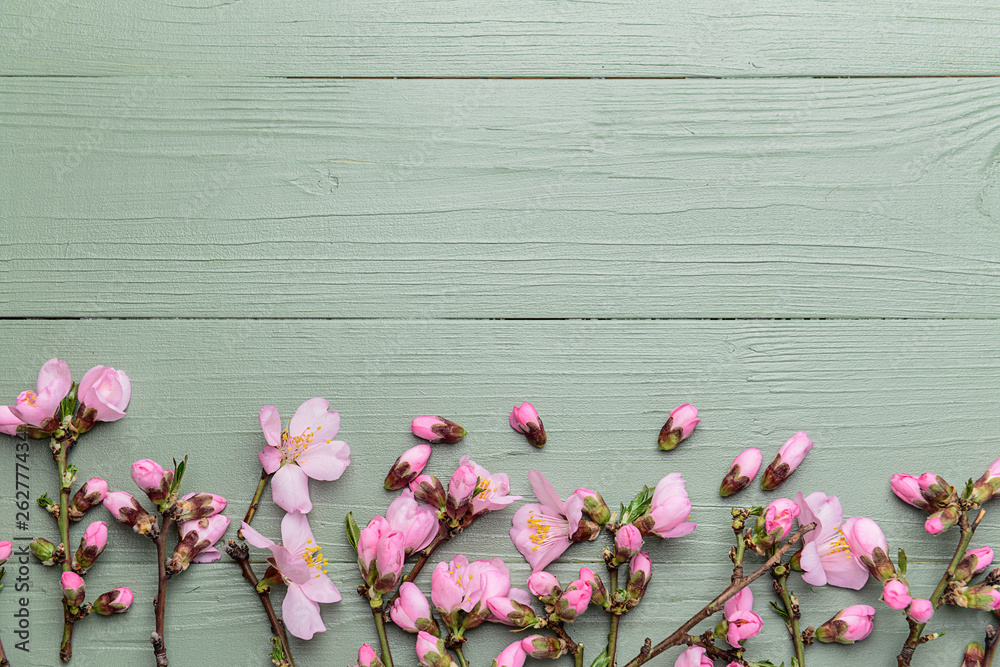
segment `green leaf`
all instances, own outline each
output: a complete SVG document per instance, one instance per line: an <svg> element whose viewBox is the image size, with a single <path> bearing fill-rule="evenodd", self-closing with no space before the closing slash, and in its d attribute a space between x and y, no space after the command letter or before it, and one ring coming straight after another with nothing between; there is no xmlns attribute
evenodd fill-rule
<svg viewBox="0 0 1000 667"><path fill-rule="evenodd" d="M47 493L43 493L37 500L38 505L43 508L46 508L55 504L49 497L48 499Z"/></svg>
<svg viewBox="0 0 1000 667"><path fill-rule="evenodd" d="M175 459L175 474L170 490L171 494L176 494L180 487L181 481L185 472L188 458L186 455L185 458L178 464Z"/></svg>
<svg viewBox="0 0 1000 667"><path fill-rule="evenodd" d="M967 483L965 487L963 495L963 499L968 499L971 495L973 491L974 487L974 481L971 477Z"/></svg>
<svg viewBox="0 0 1000 667"><path fill-rule="evenodd" d="M594 661L590 667L610 667L610 659L607 653L606 647L605 649Z"/></svg>
<svg viewBox="0 0 1000 667"><path fill-rule="evenodd" d="M77 398L77 383L71 383L71 389L65 398L61 401L59 409L59 418L60 422L68 416L72 416L76 410Z"/></svg>
<svg viewBox="0 0 1000 667"><path fill-rule="evenodd" d="M906 576L907 566L907 557L905 552L903 548L899 548L898 553L898 566L900 571L902 575Z"/></svg>
<svg viewBox="0 0 1000 667"><path fill-rule="evenodd" d="M773 609L776 613L787 621L789 621L790 617L788 611L785 609L783 603L780 607L776 602L772 601L771 600L770 604Z"/></svg>
<svg viewBox="0 0 1000 667"><path fill-rule="evenodd" d="M357 551L357 547L360 534L360 529L358 525L354 520L352 512L349 512L345 518L345 526L347 535L349 542L354 550Z"/></svg>
<svg viewBox="0 0 1000 667"><path fill-rule="evenodd" d="M623 506L622 511L622 517L620 523L623 525L629 523L636 518L641 516L649 510L654 489L644 486L642 491L638 494L634 498L627 507Z"/></svg>

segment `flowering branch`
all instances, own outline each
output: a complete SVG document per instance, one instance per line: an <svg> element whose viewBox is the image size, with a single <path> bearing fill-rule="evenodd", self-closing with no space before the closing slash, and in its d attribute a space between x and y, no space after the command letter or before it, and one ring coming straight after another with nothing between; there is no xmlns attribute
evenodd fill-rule
<svg viewBox="0 0 1000 667"><path fill-rule="evenodd" d="M787 587L788 566L778 563L771 570L774 588L780 597L784 606L785 613L784 620L794 646L795 656L800 666L805 666L804 654L805 650L805 645L799 623L801 616L798 600Z"/></svg>
<svg viewBox="0 0 1000 667"><path fill-rule="evenodd" d="M765 563L752 573L743 577L734 578L730 585L710 603L704 607L676 630L669 636L651 648L648 652L644 650L638 655L627 663L624 667L638 667L672 647L685 643L685 639L689 630L705 619L722 610L725 601L732 597L752 582L769 571L794 544L800 540L802 536L816 527L815 522L800 527Z"/></svg>
<svg viewBox="0 0 1000 667"><path fill-rule="evenodd" d="M270 588L267 584L261 585L252 568L249 561L249 548L244 544L237 544L235 540L229 540L225 552L240 565L244 579L248 581L258 596L272 627L272 631L279 644L284 656L284 667L296 667L292 657L285 627L281 620L277 617L270 599Z"/></svg>

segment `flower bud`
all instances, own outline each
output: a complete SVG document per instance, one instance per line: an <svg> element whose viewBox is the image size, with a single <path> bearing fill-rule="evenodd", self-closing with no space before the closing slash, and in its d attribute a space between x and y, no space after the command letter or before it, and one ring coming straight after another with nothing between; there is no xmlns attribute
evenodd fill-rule
<svg viewBox="0 0 1000 667"><path fill-rule="evenodd" d="M439 510L444 510L446 507L446 493L440 480L432 475L420 475L409 483L409 487L413 492L416 499L424 502Z"/></svg>
<svg viewBox="0 0 1000 667"><path fill-rule="evenodd" d="M873 629L873 619L875 611L870 605L854 605L841 610L831 619L815 630L816 639L825 643L835 642L845 644L851 644L867 637Z"/></svg>
<svg viewBox="0 0 1000 667"><path fill-rule="evenodd" d="M141 490L162 510L169 503L170 489L174 476L174 470L165 471L158 463L148 459L137 461L132 465L131 472L132 479Z"/></svg>
<svg viewBox="0 0 1000 667"><path fill-rule="evenodd" d="M545 659L554 659L560 657L566 653L566 644L564 640L556 637L549 637L538 635L532 635L521 640L521 648L526 652L528 656Z"/></svg>
<svg viewBox="0 0 1000 667"><path fill-rule="evenodd" d="M416 585L411 582L405 582L400 586L398 595L390 610L390 617L395 624L405 631L412 633L424 631L436 636L439 634L439 629L431 614L429 602Z"/></svg>
<svg viewBox="0 0 1000 667"><path fill-rule="evenodd" d="M529 591L544 602L552 602L563 592L558 580L555 576L543 570L539 570L532 573L527 580L527 586Z"/></svg>
<svg viewBox="0 0 1000 667"><path fill-rule="evenodd" d="M56 563L59 550L57 546L43 538L36 538L29 544L29 548L42 564L46 566L52 566ZM2 564L3 559L0 559L0 564Z"/></svg>
<svg viewBox="0 0 1000 667"><path fill-rule="evenodd" d="M905 502L920 509L926 510L930 511L930 505L924 497L919 483L917 478L911 475L903 474L893 474L890 479L890 485L892 490L895 495Z"/></svg>
<svg viewBox="0 0 1000 667"><path fill-rule="evenodd" d="M932 508L943 508L949 505L955 495L954 487L948 484L946 480L934 473L927 472L916 478L924 498Z"/></svg>
<svg viewBox="0 0 1000 667"><path fill-rule="evenodd" d="M785 539L790 533L794 520L799 516L801 509L794 501L784 498L779 498L769 504L762 515L757 518L751 540L757 549L761 553Z"/></svg>
<svg viewBox="0 0 1000 667"><path fill-rule="evenodd" d="M228 527L230 519L224 515L219 514L198 520L188 521L178 524L178 532L181 538L174 550L172 559L168 562L166 570L169 574L174 575L187 569L191 562L203 562L200 556L211 548L213 544L220 539Z"/></svg>
<svg viewBox="0 0 1000 667"><path fill-rule="evenodd" d="M116 520L125 525L132 527L137 534L148 535L151 539L156 539L159 534L159 530L156 519L145 510L134 497L123 491L115 491L108 494L103 503L104 506Z"/></svg>
<svg viewBox="0 0 1000 667"><path fill-rule="evenodd" d="M468 433L463 427L454 422L439 416L420 416L412 419L411 428L414 435L435 444L441 443L454 444L463 438Z"/></svg>
<svg viewBox="0 0 1000 667"><path fill-rule="evenodd" d="M643 542L642 535L638 528L631 524L626 524L619 529L615 536L615 541L613 557L609 564L612 567L618 567L627 562L641 549Z"/></svg>
<svg viewBox="0 0 1000 667"><path fill-rule="evenodd" d="M590 489L580 488L573 493L582 498L584 502L583 512L599 525L603 526L610 520L611 512L609 507L599 493Z"/></svg>
<svg viewBox="0 0 1000 667"><path fill-rule="evenodd" d="M712 659L706 655L706 649L701 646L691 646L681 653L673 667L713 667L714 663Z"/></svg>
<svg viewBox="0 0 1000 667"><path fill-rule="evenodd" d="M130 607L133 601L133 593L129 588L121 586L101 595L93 604L93 611L102 615L112 615L126 612Z"/></svg>
<svg viewBox="0 0 1000 667"><path fill-rule="evenodd" d="M659 450L668 451L675 449L679 443L689 437L700 420L697 409L692 405L685 403L674 409L670 414L659 434L658 441Z"/></svg>
<svg viewBox="0 0 1000 667"><path fill-rule="evenodd" d="M385 479L384 486L385 490L397 490L407 486L412 481L418 477L425 467L431 453L431 446L424 444L420 444L409 449L399 456L391 468Z"/></svg>
<svg viewBox="0 0 1000 667"><path fill-rule="evenodd" d="M382 536L391 532L391 527L384 517L377 515L370 520L366 527L360 530L357 543L358 563L363 578L369 586L373 586L378 576L376 562L378 544Z"/></svg>
<svg viewBox="0 0 1000 667"><path fill-rule="evenodd" d="M523 667L526 659L527 655L521 645L521 640L518 640L507 646L497 657L494 661L492 667Z"/></svg>
<svg viewBox="0 0 1000 667"><path fill-rule="evenodd" d="M10 541L0 541L0 565L3 565L10 557L12 553L13 549L13 543Z"/></svg>
<svg viewBox="0 0 1000 667"><path fill-rule="evenodd" d="M381 661L376 652L369 644L365 643L360 648L358 654L358 661L355 667L385 667L384 663Z"/></svg>
<svg viewBox="0 0 1000 667"><path fill-rule="evenodd" d="M94 505L103 502L107 495L108 491L108 486L105 480L98 478L91 478L81 486L72 498L68 507L68 516L71 521L79 521L88 510Z"/></svg>
<svg viewBox="0 0 1000 667"><path fill-rule="evenodd" d="M1000 609L1000 592L997 591L995 586L980 584L980 585L965 587L959 590L955 602L958 606L983 610L986 611L992 611Z"/></svg>
<svg viewBox="0 0 1000 667"><path fill-rule="evenodd" d="M626 594L630 600L638 601L642 598L651 578L651 569L652 565L650 556L647 552L638 551L629 563L629 570L628 579L626 587Z"/></svg>
<svg viewBox="0 0 1000 667"><path fill-rule="evenodd" d="M727 497L734 494L746 488L754 479L762 463L762 452L756 448L750 448L743 451L737 456L723 480L720 487L720 496Z"/></svg>
<svg viewBox="0 0 1000 667"><path fill-rule="evenodd" d="M226 498L210 493L192 493L186 495L177 502L178 513L177 522L194 521L213 516L223 511L227 505Z"/></svg>
<svg viewBox="0 0 1000 667"><path fill-rule="evenodd" d="M875 521L862 517L851 517L844 523L842 530L851 552L868 571L877 579L883 583L895 576L895 569L887 555L888 545L883 533Z"/></svg>
<svg viewBox="0 0 1000 667"><path fill-rule="evenodd" d="M70 571L65 571L61 576L61 585L63 592L64 599L70 608L76 608L84 603L86 595L85 585L83 580L77 573Z"/></svg>
<svg viewBox="0 0 1000 667"><path fill-rule="evenodd" d="M566 589L557 601L553 614L557 619L563 622L572 622L588 608L592 595L592 588L588 582L581 580L575 580Z"/></svg>
<svg viewBox="0 0 1000 667"><path fill-rule="evenodd" d="M487 599L487 606L498 622L520 628L534 627L539 621L533 608L529 605L518 601L512 598L503 596L495 596Z"/></svg>
<svg viewBox="0 0 1000 667"><path fill-rule="evenodd" d="M457 664L446 649L444 640L434 636L426 632L419 632L416 644L416 653L421 667L457 667Z"/></svg>
<svg viewBox="0 0 1000 667"><path fill-rule="evenodd" d="M762 490L773 490L779 487L801 463L814 445L803 430L794 435L782 445L774 459L765 471L762 480Z"/></svg>
<svg viewBox="0 0 1000 667"><path fill-rule="evenodd" d="M931 534L938 534L947 530L958 522L960 513L955 507L948 506L931 514L925 522L925 531Z"/></svg>
<svg viewBox="0 0 1000 667"><path fill-rule="evenodd" d="M607 591L602 579L592 570L585 567L580 568L579 578L591 584L592 592L591 603L606 609L610 606L610 600L608 596Z"/></svg>
<svg viewBox="0 0 1000 667"><path fill-rule="evenodd" d="M926 623L932 617L934 610L933 604L928 599L920 599L914 598L908 607L906 612L908 616L918 623Z"/></svg>
<svg viewBox="0 0 1000 667"><path fill-rule="evenodd" d="M90 524L85 531L72 563L74 571L84 574L91 567L107 545L108 535L107 524L103 521L98 521Z"/></svg>
<svg viewBox="0 0 1000 667"><path fill-rule="evenodd" d="M967 581L977 574L983 571L992 563L994 556L993 550L990 547L986 546L977 549L969 550L960 562L955 573L954 580Z"/></svg>
<svg viewBox="0 0 1000 667"><path fill-rule="evenodd" d="M474 493L478 483L478 476L472 465L466 464L459 466L451 477L446 498L446 511L448 516L456 521L461 519L468 513Z"/></svg>
<svg viewBox="0 0 1000 667"><path fill-rule="evenodd" d="M125 410L130 400L131 392L130 380L124 372L105 366L95 366L84 375L78 387L77 394L81 406L79 412L81 416L77 428L80 432L86 432L96 421L113 422L125 417ZM93 414L86 414L93 409Z"/></svg>
<svg viewBox="0 0 1000 667"><path fill-rule="evenodd" d="M988 468L983 474L974 484L970 500L980 504L1000 495L1000 458L997 458Z"/></svg>
<svg viewBox="0 0 1000 667"><path fill-rule="evenodd" d="M967 647L964 654L962 663L960 667L986 667L986 659L985 650L983 646L977 642L971 642Z"/></svg>
<svg viewBox="0 0 1000 667"><path fill-rule="evenodd" d="M379 576L372 586L373 591L377 594L386 594L395 589L402 575L404 556L403 534L396 532L391 532L381 536L376 548L376 565L378 569Z"/></svg>
<svg viewBox="0 0 1000 667"><path fill-rule="evenodd" d="M547 439L542 421L539 416L537 411L531 403L525 402L519 406L515 405L509 417L510 424L513 429L524 434L531 445L537 448L543 448Z"/></svg>
<svg viewBox="0 0 1000 667"><path fill-rule="evenodd" d="M881 598L891 609L898 610L904 609L911 603L913 599L909 594L908 586L903 582L897 579L890 579L885 583Z"/></svg>

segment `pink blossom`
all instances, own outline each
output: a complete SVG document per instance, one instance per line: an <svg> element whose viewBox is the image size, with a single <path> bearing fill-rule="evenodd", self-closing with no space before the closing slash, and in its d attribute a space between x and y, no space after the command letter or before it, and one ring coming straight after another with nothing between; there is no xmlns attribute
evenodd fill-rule
<svg viewBox="0 0 1000 667"><path fill-rule="evenodd" d="M420 631L418 635L415 648L416 654L421 667L457 667L457 664L446 650L444 640L436 637L426 632Z"/></svg>
<svg viewBox="0 0 1000 667"><path fill-rule="evenodd" d="M405 546L403 533L393 530L388 520L383 517L376 515L360 533L357 544L359 568L369 587L369 597L374 600L379 598L383 594L392 591L398 583L402 573Z"/></svg>
<svg viewBox="0 0 1000 667"><path fill-rule="evenodd" d="M287 513L281 523L282 545L277 544L259 533L243 521L242 530L246 540L256 547L269 549L273 555L267 560L280 574L288 588L282 606L282 617L290 633L301 639L311 639L315 633L327 630L320 616L319 603L332 603L341 600L341 595L327 575L327 561L316 542L306 517L300 512L295 511Z"/></svg>
<svg viewBox="0 0 1000 667"><path fill-rule="evenodd" d="M349 464L350 448L345 442L333 440L339 431L340 423L339 413L329 409L329 402L322 398L312 398L301 404L286 428L281 429L281 422L276 406L265 406L260 409L259 419L268 445L258 455L265 472L273 475L271 482L273 501L284 510L308 513L312 508L308 487L308 478L327 481L339 479Z"/></svg>
<svg viewBox="0 0 1000 667"><path fill-rule="evenodd" d="M560 584L556 576L544 570L536 570L528 577L527 582L528 590L535 595L542 599L549 598L555 599L562 593Z"/></svg>
<svg viewBox="0 0 1000 667"><path fill-rule="evenodd" d="M428 461L431 453L431 447L425 444L421 444L410 448L398 457L385 478L384 486L385 490L395 490L405 487L422 472Z"/></svg>
<svg viewBox="0 0 1000 667"><path fill-rule="evenodd" d="M891 579L884 584L883 591L881 598L891 609L897 610L901 610L907 607L913 599L910 595L908 587L905 583L897 579Z"/></svg>
<svg viewBox="0 0 1000 667"><path fill-rule="evenodd" d="M819 586L827 584L857 590L861 589L868 580L868 572L853 554L840 527L843 521L843 515L839 498L818 491L806 497L799 491L794 500L801 510L799 521L802 526L814 522L818 527L804 535L800 563L804 571L803 580L812 585Z"/></svg>
<svg viewBox="0 0 1000 667"><path fill-rule="evenodd" d="M592 597L593 592L591 584L586 579L577 579L569 584L564 592L557 601L555 612L559 619L566 622L572 622L587 609Z"/></svg>
<svg viewBox="0 0 1000 667"><path fill-rule="evenodd" d="M10 406L10 410L14 417L31 426L42 427L47 419L58 418L57 412L62 401L68 394L72 385L71 373L66 362L53 357L45 363L40 370L37 380L36 387L37 391L25 391L18 395L15 406Z"/></svg>
<svg viewBox="0 0 1000 667"><path fill-rule="evenodd" d="M72 498L68 507L68 514L71 521L79 521L88 510L96 504L103 502L108 493L108 486L105 480L98 478L91 478L85 482L77 491Z"/></svg>
<svg viewBox="0 0 1000 667"><path fill-rule="evenodd" d="M793 522L800 514L800 508L794 501L783 498L779 498L768 505L764 512L765 532L769 535L773 534L777 536L775 541L783 540L789 535Z"/></svg>
<svg viewBox="0 0 1000 667"><path fill-rule="evenodd" d="M642 599L651 577L652 562L648 552L638 551L633 557L629 564L628 577L626 588L627 597L637 600ZM601 583L597 599L591 599L596 604L604 606L600 598L607 593L603 591L603 583ZM583 576L583 570L580 575Z"/></svg>
<svg viewBox="0 0 1000 667"><path fill-rule="evenodd" d="M862 517L851 517L843 525L842 530L851 552L861 563L878 581L883 582L895 577L895 569L888 557L888 546L885 537L877 523L871 519Z"/></svg>
<svg viewBox="0 0 1000 667"><path fill-rule="evenodd" d="M930 620L934 612L934 607L932 601L925 599L913 599L907 610L907 615L918 623L925 623Z"/></svg>
<svg viewBox="0 0 1000 667"><path fill-rule="evenodd" d="M749 448L740 453L733 462L720 487L720 495L725 498L744 489L752 482L759 470L762 463L762 455L761 450L754 448Z"/></svg>
<svg viewBox="0 0 1000 667"><path fill-rule="evenodd" d="M178 502L177 506L179 511L178 520L183 521L196 520L209 517L224 511L227 505L227 500L223 497L210 493L191 493L182 497Z"/></svg>
<svg viewBox="0 0 1000 667"><path fill-rule="evenodd" d="M384 665L379 658L376 652L369 644L365 643L359 648L358 655L358 660L355 667L381 667Z"/></svg>
<svg viewBox="0 0 1000 667"><path fill-rule="evenodd" d="M167 567L168 573L175 574L185 570L192 563L211 563L221 558L221 552L212 546L222 537L228 527L230 519L220 514L210 517L178 523L178 532L181 538Z"/></svg>
<svg viewBox="0 0 1000 667"><path fill-rule="evenodd" d="M727 634L727 640L733 647L742 648L741 641L755 636L761 631L762 619L757 613L752 611L753 601L753 596L749 587L745 587L724 603L724 616L728 623Z"/></svg>
<svg viewBox="0 0 1000 667"><path fill-rule="evenodd" d="M25 423L11 411L11 406L0 405L0 433L11 435L16 435L18 428Z"/></svg>
<svg viewBox="0 0 1000 667"><path fill-rule="evenodd" d="M817 640L827 643L834 642L846 644L851 644L867 637L873 631L873 619L875 612L874 608L868 605L853 605L838 612L835 617L816 629L815 634Z"/></svg>
<svg viewBox="0 0 1000 667"><path fill-rule="evenodd" d="M585 567L581 567L579 573L579 579L586 581L591 584L592 592L591 603L606 609L610 606L610 601L605 587L602 578L589 568ZM636 563L636 561L643 553L647 559L649 555L641 552L633 558L632 564ZM634 568L634 565L629 566Z"/></svg>
<svg viewBox="0 0 1000 667"><path fill-rule="evenodd" d="M571 537L576 531L582 519L583 499L575 494L570 496L564 503L559 497L551 483L538 470L527 473L534 492L540 504L526 504L518 509L512 520L511 538L515 546L532 567L533 571L541 570L561 555L571 544Z"/></svg>
<svg viewBox="0 0 1000 667"><path fill-rule="evenodd" d="M979 584L958 589L958 605L987 611L994 611L1000 609L1000 593L993 585Z"/></svg>
<svg viewBox="0 0 1000 667"><path fill-rule="evenodd" d="M11 557L13 545L11 541L0 541L0 565L2 565Z"/></svg>
<svg viewBox="0 0 1000 667"><path fill-rule="evenodd" d="M93 564L106 547L108 540L108 531L106 521L97 521L90 524L85 530L79 546L73 560L74 569L84 575Z"/></svg>
<svg viewBox="0 0 1000 667"><path fill-rule="evenodd" d="M673 450L682 441L686 439L692 434L695 427L700 421L697 409L692 405L685 403L674 409L670 414L667 421L661 429L658 439L659 450L668 451Z"/></svg>
<svg viewBox="0 0 1000 667"><path fill-rule="evenodd" d="M386 511L386 518L392 530L400 533L403 537L404 552L407 557L414 552L422 550L430 544L438 533L439 527L437 512L434 508L426 504L417 502L412 491L405 489L389 506Z"/></svg>
<svg viewBox="0 0 1000 667"><path fill-rule="evenodd" d="M537 411L531 403L525 402L519 406L515 405L509 416L509 421L512 428L525 435L531 445L541 449L546 443L547 438L542 421Z"/></svg>
<svg viewBox="0 0 1000 667"><path fill-rule="evenodd" d="M378 576L375 562L377 555L378 543L384 536L394 532L386 518L376 515L370 521L365 528L361 529L357 542L358 564L363 577L369 586L373 585Z"/></svg>
<svg viewBox="0 0 1000 667"><path fill-rule="evenodd" d="M154 461L146 459L133 462L131 469L131 477L139 489L147 493L154 502L159 502L165 500L169 492L169 488L174 478L174 470L165 471L163 467Z"/></svg>
<svg viewBox="0 0 1000 667"><path fill-rule="evenodd" d="M390 617L397 626L408 632L415 633L421 631L425 631L437 634L436 624L433 622L429 604L425 596L413 582L403 582L399 589L399 593L390 610Z"/></svg>
<svg viewBox="0 0 1000 667"><path fill-rule="evenodd" d="M493 663L493 667L523 667L527 654L521 646L521 640L517 640L505 648L497 657Z"/></svg>
<svg viewBox="0 0 1000 667"><path fill-rule="evenodd" d="M491 598L497 596L507 596L510 591L509 571L502 559L477 560L470 563L464 555L458 554L449 562L439 562L432 573L431 590L431 600L447 625L452 628L461 626L467 629L475 627L491 617L487 602ZM459 618L458 611L465 612L464 620Z"/></svg>
<svg viewBox="0 0 1000 667"><path fill-rule="evenodd" d="M460 458L460 466L469 466L477 477L477 487L481 490L473 496L471 508L474 516L478 517L486 512L500 510L523 497L509 495L510 487L509 476L505 473L491 473L466 455Z"/></svg>
<svg viewBox="0 0 1000 667"><path fill-rule="evenodd" d="M705 648L698 646L691 646L682 653L676 661L674 667L713 667L713 661L707 656Z"/></svg>
<svg viewBox="0 0 1000 667"><path fill-rule="evenodd" d="M96 410L95 421L111 422L119 420L125 416L125 410L130 400L131 390L130 380L125 373L108 366L95 366L84 375L79 384L77 395L81 405L81 414L89 408Z"/></svg>
<svg viewBox="0 0 1000 667"><path fill-rule="evenodd" d="M103 594L93 603L93 611L101 615L111 615L126 612L132 604L134 598L133 593L130 589L124 586L120 586L110 591Z"/></svg>
<svg viewBox="0 0 1000 667"><path fill-rule="evenodd" d="M632 521L644 535L658 535L663 538L672 538L684 536L692 532L697 524L685 521L690 518L691 504L685 489L685 482L680 473L670 473L659 481L655 487L648 513Z"/></svg>
<svg viewBox="0 0 1000 667"><path fill-rule="evenodd" d="M418 416L412 420L411 427L413 434L434 444L443 443L452 444L457 442L468 433L459 424L439 416Z"/></svg>
<svg viewBox="0 0 1000 667"><path fill-rule="evenodd" d="M615 535L613 559L611 561L611 567L617 567L629 561L641 548L643 544L642 535L638 528L631 524L626 524L619 529Z"/></svg>
<svg viewBox="0 0 1000 667"><path fill-rule="evenodd" d="M890 479L890 485L892 490L895 495L905 502L920 509L928 510L931 507L923 496L919 482L917 478L911 475L905 474L893 474Z"/></svg>

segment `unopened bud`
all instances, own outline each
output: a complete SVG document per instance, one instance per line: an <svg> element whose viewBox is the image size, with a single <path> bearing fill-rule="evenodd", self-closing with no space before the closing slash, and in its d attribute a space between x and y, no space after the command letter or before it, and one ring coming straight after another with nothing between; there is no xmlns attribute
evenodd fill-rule
<svg viewBox="0 0 1000 667"><path fill-rule="evenodd" d="M764 472L761 485L763 490L773 490L779 487L801 463L812 448L814 444L803 430L794 435L781 446L775 458Z"/></svg>
<svg viewBox="0 0 1000 667"><path fill-rule="evenodd" d="M570 537L570 541L575 543L579 542L595 540L602 531L600 526L595 522L585 519L581 519L575 532Z"/></svg>
<svg viewBox="0 0 1000 667"><path fill-rule="evenodd" d="M870 634L873 628L873 618L876 611L870 605L854 605L840 611L831 619L815 630L816 639L825 643L838 642L836 643L851 644L865 638Z"/></svg>
<svg viewBox="0 0 1000 667"><path fill-rule="evenodd" d="M136 484L162 512L170 503L170 490L175 474L174 470L165 470L157 463L148 459L135 461L131 469L131 476Z"/></svg>
<svg viewBox="0 0 1000 667"><path fill-rule="evenodd" d="M697 409L692 405L685 403L674 409L670 414L659 434L658 441L659 450L668 451L675 449L678 444L690 436L700 420Z"/></svg>
<svg viewBox="0 0 1000 667"><path fill-rule="evenodd" d="M468 433L461 425L439 416L420 416L412 419L411 428L414 435L435 444L441 443L454 444L463 438Z"/></svg>
<svg viewBox="0 0 1000 667"><path fill-rule="evenodd" d="M431 453L431 446L424 444L420 444L409 449L399 456L391 468L385 479L384 486L385 490L397 490L405 487L420 475L426 465Z"/></svg>
<svg viewBox="0 0 1000 667"><path fill-rule="evenodd" d="M420 475L410 482L409 486L416 499L424 502L440 510L446 509L446 502L447 494L442 484L438 478L432 475Z"/></svg>
<svg viewBox="0 0 1000 667"><path fill-rule="evenodd" d="M547 438L542 421L537 411L531 403L525 402L519 406L515 405L509 416L509 423L514 430L524 434L531 445L537 448L542 448L546 444Z"/></svg>
<svg viewBox="0 0 1000 667"><path fill-rule="evenodd" d="M960 667L986 667L986 659L985 650L983 646L977 642L971 642L967 647L964 654L962 663Z"/></svg>
<svg viewBox="0 0 1000 667"><path fill-rule="evenodd" d="M159 534L159 530L156 519L146 511L134 497L123 491L115 491L108 494L104 502L104 506L116 520L125 525L132 527L135 532L139 534L147 535L152 539L156 539Z"/></svg>
<svg viewBox="0 0 1000 667"><path fill-rule="evenodd" d="M599 525L604 526L610 519L611 515L611 511L606 503L600 493L589 489L579 488L573 494L583 498L584 503L583 512Z"/></svg>
<svg viewBox="0 0 1000 667"><path fill-rule="evenodd" d="M626 594L632 600L638 601L642 598L650 580L652 563L648 552L638 551L630 562L628 580L626 587Z"/></svg>
<svg viewBox="0 0 1000 667"><path fill-rule="evenodd" d="M951 505L930 515L925 522L925 531L931 534L938 534L947 530L958 522L960 511Z"/></svg>
<svg viewBox="0 0 1000 667"><path fill-rule="evenodd" d="M992 563L994 556L994 552L990 547L986 546L968 551L956 569L954 579L960 581L967 581L980 572L986 569Z"/></svg>
<svg viewBox="0 0 1000 667"><path fill-rule="evenodd" d="M720 496L727 497L747 488L756 476L762 464L762 452L756 448L749 448L738 455L732 464L720 487Z"/></svg>
<svg viewBox="0 0 1000 667"><path fill-rule="evenodd" d="M30 543L29 547L32 552L43 565L50 566L56 564L56 557L58 550L57 546L43 538L36 538Z"/></svg>
<svg viewBox="0 0 1000 667"><path fill-rule="evenodd" d="M487 601L487 605L496 618L503 619L504 623L521 628L535 627L539 621L533 608L529 605L517 601L511 598L500 596L494 596Z"/></svg>
<svg viewBox="0 0 1000 667"><path fill-rule="evenodd" d="M186 495L177 502L178 514L176 518L177 522L194 521L213 516L223 511L227 505L226 498L210 493L192 493Z"/></svg>
<svg viewBox="0 0 1000 667"><path fill-rule="evenodd" d="M84 603L86 595L86 588L83 580L77 573L70 571L65 571L61 576L61 585L65 601L70 608L76 608Z"/></svg>
<svg viewBox="0 0 1000 667"><path fill-rule="evenodd" d="M626 524L619 529L615 536L614 550L612 559L609 563L609 567L618 567L631 560L634 555L641 549L643 542L642 535L639 529L631 524Z"/></svg>
<svg viewBox="0 0 1000 667"><path fill-rule="evenodd" d="M579 578L590 583L592 591L591 603L606 609L610 606L610 600L608 596L606 588L601 577L592 570L585 567L580 568Z"/></svg>
<svg viewBox="0 0 1000 667"><path fill-rule="evenodd" d="M94 563L107 545L108 537L107 523L103 521L98 521L90 524L85 531L73 560L73 569L81 574L85 574Z"/></svg>
<svg viewBox="0 0 1000 667"><path fill-rule="evenodd" d="M121 586L101 595L93 604L93 611L101 615L112 615L126 612L130 607L133 601L133 593L129 588Z"/></svg>
<svg viewBox="0 0 1000 667"><path fill-rule="evenodd" d="M566 650L566 644L564 640L556 637L550 637L538 635L532 635L521 640L521 646L528 656L545 659L553 659L558 658L565 654Z"/></svg>
<svg viewBox="0 0 1000 667"><path fill-rule="evenodd" d="M68 509L68 516L71 521L79 521L88 510L94 505L103 502L108 493L108 486L105 480L98 478L92 478L85 482L75 494L71 500Z"/></svg>
<svg viewBox="0 0 1000 667"><path fill-rule="evenodd" d="M1000 609L1000 592L998 592L996 587L991 585L983 584L961 588L958 592L955 601L958 606L983 610L986 611L992 611Z"/></svg>

